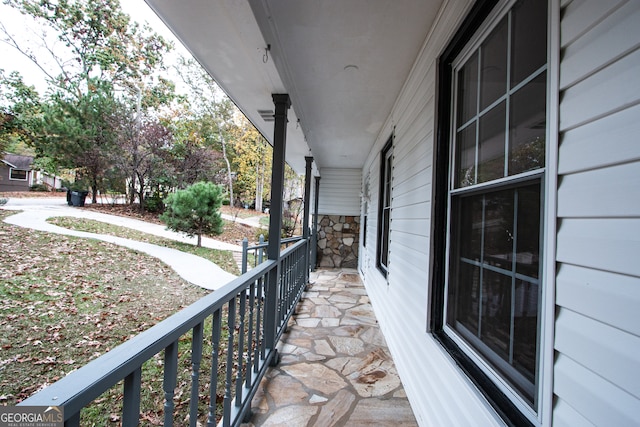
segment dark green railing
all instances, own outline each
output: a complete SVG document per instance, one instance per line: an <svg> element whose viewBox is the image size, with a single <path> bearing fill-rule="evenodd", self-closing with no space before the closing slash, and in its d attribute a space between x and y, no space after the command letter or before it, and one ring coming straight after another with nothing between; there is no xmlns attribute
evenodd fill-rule
<svg viewBox="0 0 640 427"><path fill-rule="evenodd" d="M259 241L256 245L249 246L247 237L242 240L242 274L248 271L250 265L252 269L263 262L267 257L267 251L268 243L264 239L262 233L259 237ZM298 242L304 238L300 236L295 236L281 239L281 245L283 248L287 248L291 245Z"/></svg>
<svg viewBox="0 0 640 427"><path fill-rule="evenodd" d="M143 386L143 365L163 353L163 413L165 426L172 426L176 417L176 389L182 395L188 395L189 415L176 421L176 425L184 425L186 417L190 426L196 426L200 418L209 426L236 426L248 418L252 399L269 365L277 363L279 357L275 348L308 282L310 239L304 239L284 250L278 260L266 260L226 285L70 374L22 402L21 405L64 406L65 426L79 426L81 422L81 411L106 392L124 381L121 420L124 427L137 426L140 420L141 390ZM183 360L185 353L190 353L188 390L179 390L178 377L185 364ZM206 376L203 384L210 383L208 396L202 397L200 391L203 381L203 372ZM180 348L180 343L191 341L191 347L186 351ZM269 283L277 283L274 290L269 288ZM268 307L268 301L275 301L274 307ZM266 337L276 337L268 343ZM278 280L269 280L275 274ZM204 347L211 354L204 354Z"/></svg>

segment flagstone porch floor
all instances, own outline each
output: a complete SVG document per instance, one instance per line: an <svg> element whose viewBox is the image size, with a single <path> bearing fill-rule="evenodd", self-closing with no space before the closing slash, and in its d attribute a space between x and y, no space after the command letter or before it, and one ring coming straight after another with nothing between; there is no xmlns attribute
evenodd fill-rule
<svg viewBox="0 0 640 427"><path fill-rule="evenodd" d="M278 348L282 358L280 364L268 371L252 403L253 417L245 426L285 426L290 427L315 426L319 427L344 426L416 426L416 422L362 282L355 269L323 269L312 273L309 285L291 320Z"/></svg>

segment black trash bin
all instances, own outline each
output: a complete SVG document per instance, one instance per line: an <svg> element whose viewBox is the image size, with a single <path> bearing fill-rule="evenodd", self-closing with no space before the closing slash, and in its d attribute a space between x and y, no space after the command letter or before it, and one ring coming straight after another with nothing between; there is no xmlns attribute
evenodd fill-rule
<svg viewBox="0 0 640 427"><path fill-rule="evenodd" d="M88 191L71 191L70 201L72 206L83 207L85 203L85 200L88 194Z"/></svg>

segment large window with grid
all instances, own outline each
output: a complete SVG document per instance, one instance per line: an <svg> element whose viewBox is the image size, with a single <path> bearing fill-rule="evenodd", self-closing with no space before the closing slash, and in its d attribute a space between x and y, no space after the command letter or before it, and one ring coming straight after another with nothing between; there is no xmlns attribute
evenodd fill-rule
<svg viewBox="0 0 640 427"><path fill-rule="evenodd" d="M541 240L545 162L547 64L547 7L545 1L535 0L498 2L471 37L462 40L448 70L448 134L446 198L446 232L444 236L444 270L440 327L448 342L482 373L482 380L474 379L478 384L486 380L494 383L488 388L498 390L530 422L536 423L539 394L538 382L541 287Z"/></svg>

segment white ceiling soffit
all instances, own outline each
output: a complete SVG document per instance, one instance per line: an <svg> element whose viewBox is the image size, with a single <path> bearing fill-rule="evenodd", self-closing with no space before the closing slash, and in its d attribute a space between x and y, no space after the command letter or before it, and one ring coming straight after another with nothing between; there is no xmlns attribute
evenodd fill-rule
<svg viewBox="0 0 640 427"><path fill-rule="evenodd" d="M261 132L271 141L273 134L273 122L264 121L259 112L274 110L271 93L288 93L292 99L287 138L287 161L298 172L304 172L304 156L312 155L318 168L361 168L384 123L388 116L440 9L442 0L184 0L146 0L151 6ZM271 47L265 64L265 47Z"/></svg>
<svg viewBox="0 0 640 427"><path fill-rule="evenodd" d="M265 53L266 44L248 3L244 0L145 0L151 8L214 79L232 100L264 136L272 143L274 122L270 118L274 110L272 93L287 93L269 53L266 61ZM287 162L299 173L305 173L305 157L311 154L301 129L297 125L297 118L294 110L290 108L288 117L289 121L287 137Z"/></svg>

